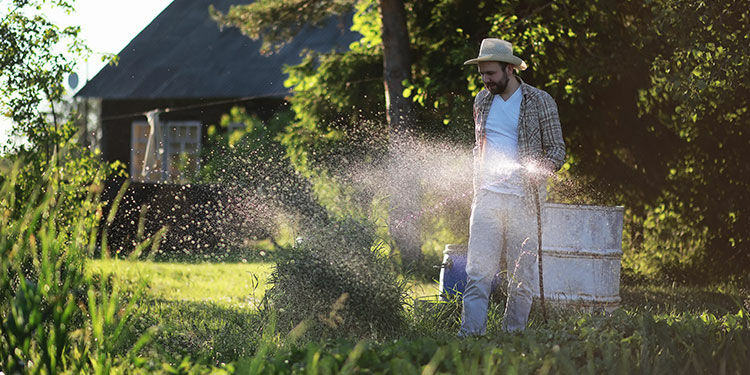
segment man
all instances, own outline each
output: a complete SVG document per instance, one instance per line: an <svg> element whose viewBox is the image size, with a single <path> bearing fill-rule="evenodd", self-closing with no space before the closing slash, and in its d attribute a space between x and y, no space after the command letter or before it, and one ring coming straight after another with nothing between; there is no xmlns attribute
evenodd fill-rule
<svg viewBox="0 0 750 375"><path fill-rule="evenodd" d="M537 280L537 214L534 193L544 202L546 177L559 170L564 161L565 148L556 104L549 94L525 83L512 73L514 69L525 70L527 66L523 60L513 54L511 42L490 38L482 41L478 58L466 61L464 65L476 64L485 86L475 99L474 106L475 135L474 160L474 196L471 213L467 265L467 284L463 297L462 323L459 336L483 335L486 331L487 309L492 280L500 267L501 251L506 251L508 288L508 298L502 324L503 331L512 332L524 330L528 319L535 284Z"/></svg>

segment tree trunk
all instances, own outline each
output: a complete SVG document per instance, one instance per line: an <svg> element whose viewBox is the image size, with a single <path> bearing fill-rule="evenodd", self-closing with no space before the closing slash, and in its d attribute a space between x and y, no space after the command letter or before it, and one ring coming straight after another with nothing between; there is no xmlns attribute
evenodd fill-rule
<svg viewBox="0 0 750 375"><path fill-rule="evenodd" d="M384 80L387 116L390 133L390 197L389 224L391 235L401 254L404 264L411 265L422 259L419 225L421 206L419 183L419 172L414 164L409 162L409 141L410 131L415 129L412 100L403 97L404 83L410 81L411 69L410 42L406 21L403 0L379 0L382 29L382 39L384 51Z"/></svg>
<svg viewBox="0 0 750 375"><path fill-rule="evenodd" d="M410 43L406 22L404 5L402 0L379 0L382 25L382 37L384 52L384 80L388 123L391 130L397 132L414 128L412 114L412 100L403 97L404 81L410 81L411 64Z"/></svg>

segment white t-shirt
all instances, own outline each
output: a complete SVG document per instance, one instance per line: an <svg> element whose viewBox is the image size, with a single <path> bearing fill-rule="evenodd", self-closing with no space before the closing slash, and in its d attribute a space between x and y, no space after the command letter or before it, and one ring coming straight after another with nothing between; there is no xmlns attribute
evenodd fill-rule
<svg viewBox="0 0 750 375"><path fill-rule="evenodd" d="M482 162L482 183L479 188L499 193L511 194L520 196L524 195L521 177L521 169L518 160L518 135L517 130L523 91L519 87L506 102L500 95L494 95L486 123L486 145Z"/></svg>

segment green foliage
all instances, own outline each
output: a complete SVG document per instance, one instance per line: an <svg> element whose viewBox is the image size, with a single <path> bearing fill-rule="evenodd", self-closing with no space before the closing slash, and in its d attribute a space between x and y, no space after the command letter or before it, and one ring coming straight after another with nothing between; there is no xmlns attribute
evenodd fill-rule
<svg viewBox="0 0 750 375"><path fill-rule="evenodd" d="M102 208L105 203L86 199L91 190L99 190L107 177L116 174L124 175L124 165L118 162L109 164L101 161L98 150L93 152L81 146L77 141L76 128L72 122L67 122L54 129L47 129L48 136L58 139L56 153L49 159L44 151L21 145L11 154L7 155L3 158L7 168L13 163L17 163L15 180L13 184L18 202L24 202L30 199L39 186L52 183L56 184L56 199L60 201L58 215L61 225L67 224L72 225L73 221L80 219L93 220L93 216L77 217L80 213L80 204L85 209L94 212ZM0 181L4 181L5 177L0 177ZM14 215L21 214L16 211Z"/></svg>
<svg viewBox="0 0 750 375"><path fill-rule="evenodd" d="M0 111L3 115L12 119L16 125L13 130L14 134L27 137L30 143L39 147L48 147L47 153L51 153L51 147L59 141L58 134L48 134L49 125L46 119L47 113L41 110L42 105L48 105L55 117L53 104L61 99L64 92L62 83L65 74L72 71L73 63L71 58L57 51L64 49L73 54L80 54L89 51L77 38L79 27L69 27L62 30L47 19L42 12L42 7L56 7L69 12L74 9L69 1L16 0L7 5L7 13L3 12L0 28L0 102ZM56 121L52 121L54 129Z"/></svg>
<svg viewBox="0 0 750 375"><path fill-rule="evenodd" d="M387 127L383 113L384 101L382 90L382 57L371 50L361 49L342 54L335 52L324 54L309 52L300 65L289 67L285 70L290 76L285 85L292 88L297 94L290 100L295 119L278 138L285 147L287 156L297 170L311 181L317 201L335 216L340 217L346 212L356 218L367 217L373 202L372 194L354 187L348 173L359 171L363 165L378 166L387 150Z"/></svg>
<svg viewBox="0 0 750 375"><path fill-rule="evenodd" d="M28 198L20 199L15 186L20 173L17 167L2 171L6 177L0 188L0 208L2 222L0 226L0 298L0 356L2 363L0 370L7 373L31 373L84 372L107 373L124 358L134 366L138 365L137 351L149 340L146 334L138 340L127 334L130 320L135 313L137 294L127 299L118 290L116 285L102 283L98 290L84 271L86 258L92 254L96 246L100 214L97 189L89 189L84 199L74 208L69 207L64 192L72 187L48 171L42 174L44 184L36 185Z"/></svg>
<svg viewBox="0 0 750 375"><path fill-rule="evenodd" d="M348 217L387 222L387 217L378 216L389 192L384 188L388 183L386 174L374 178L384 180L379 190L358 185L355 175L365 168L375 171L387 169L384 160L387 156L389 139L386 118L384 114L385 102L382 84L383 65L380 17L377 3L373 1L360 1L356 5L352 29L362 34L362 38L350 46L349 51L324 53L308 52L301 64L286 68L289 77L285 84L296 92L290 100L295 119L279 137L295 169L310 180L315 198L333 216L339 218ZM445 131L444 115L434 116L435 109L431 107L423 111L424 129ZM472 99L468 96L448 95L452 101L442 109L464 113L464 119L471 113L463 111L453 102L462 100L468 105ZM458 238L460 234L447 233L443 238ZM459 80L450 87L461 87L463 81ZM426 66L434 66L426 57ZM429 241L436 242L437 238L429 237ZM437 56L444 51L434 51ZM460 69L459 63L452 70ZM451 80L439 80L448 84Z"/></svg>
<svg viewBox="0 0 750 375"><path fill-rule="evenodd" d="M325 54L309 52L301 64L284 69L290 75L285 84L297 93L290 100L296 118L280 138L287 151L288 157L301 172L308 176L321 171L347 169L366 160L375 161L386 149L387 136L385 118L383 114L384 99L380 82L382 74L382 57L375 52L363 49L342 53L333 52Z"/></svg>
<svg viewBox="0 0 750 375"><path fill-rule="evenodd" d="M106 176L123 170L119 163L110 164L102 163L96 150L90 150L78 144L77 129L72 121L65 118L68 114L60 113L55 106L64 98L63 77L73 69L72 55L86 54L89 50L77 39L78 27L69 27L63 30L51 23L42 13L44 8L57 7L68 12L74 10L68 1L53 1L12 1L0 24L0 92L0 115L8 117L13 121L12 133L23 138L25 142L14 146L2 145L3 164L8 168L16 161L20 161L14 180L15 198L22 202L30 201L36 189L55 180L58 205L58 220L70 226L77 218L79 204L89 205L94 201L86 199L89 187L101 186ZM100 206L83 207L91 211L99 210ZM12 211L13 218L17 218L21 211ZM85 219L90 221L92 216L88 215ZM5 173L0 182L6 179Z"/></svg>
<svg viewBox="0 0 750 375"><path fill-rule="evenodd" d="M628 208L625 224L625 264L629 270L643 275L706 279L707 274L742 273L750 264L746 229L750 215L746 215L747 167L748 79L748 10L742 1L711 3L690 0L565 2L481 2L436 0L405 2L413 60L411 83L403 93L420 106L417 116L421 131L450 138L463 145L472 143L471 99L483 86L472 68L462 67L462 62L474 55L482 37L508 38L531 67L521 75L525 81L549 91L558 101L569 156L554 195L573 203L620 204ZM301 65L288 68L295 121L281 138L295 167L306 175L324 176L314 183L324 185L343 183L331 171L342 170L385 150L363 140L355 129L366 128L366 132L384 135L385 117L372 108L382 108L382 46L376 1L357 1L353 28L364 36L345 53L311 54ZM289 5L275 7L268 1L254 7L269 26L278 24L271 15L296 18ZM268 35L270 40L283 41L286 37L256 25L252 35ZM352 153L359 146L373 152ZM297 29L279 29L293 34Z"/></svg>
<svg viewBox="0 0 750 375"><path fill-rule="evenodd" d="M683 1L621 2L498 2L479 6L471 26L460 20L455 27L439 26L456 32L445 40L466 39L462 57L473 56L482 37L499 37L512 41L517 52L531 67L521 75L526 82L547 90L557 99L568 150L566 168L556 186L556 195L576 203L623 204L628 210L625 225L626 266L643 274L695 279L698 273L705 281L709 267L727 269L719 265L732 258L731 272L740 275L749 263L740 222L746 217L739 207L747 207L735 198L748 188L743 173L747 135L742 128L747 122L747 52L747 9L738 1L711 4L687 0ZM435 74L430 74L424 79L415 79L411 94L416 101L428 105ZM448 21L461 17L460 1L442 2L431 16ZM433 66L453 66L461 63L461 55L439 64L440 54L432 57ZM475 93L482 86L468 77L468 90ZM460 44L443 52L463 49Z"/></svg>
<svg viewBox="0 0 750 375"><path fill-rule="evenodd" d="M681 156L668 165L666 196L678 199L680 204L673 210L692 224L706 231L705 250L697 254L701 264L716 272L743 274L750 263L749 245L750 239L745 229L749 223L747 193L749 185L746 148L750 141L747 128L750 123L750 98L750 48L748 42L750 11L743 1L731 1L707 5L692 1L666 1L655 15L654 31L662 36L658 41L667 45L668 50L656 56L651 65L651 86L642 92L642 110L660 114L668 129L679 139Z"/></svg>
<svg viewBox="0 0 750 375"><path fill-rule="evenodd" d="M558 103L568 150L568 161L553 190L553 195L567 202L626 206L623 261L628 271L651 277L663 276L674 279L709 280L711 275L743 274L750 263L747 205L747 177L748 111L748 9L742 1L711 3L693 0L563 2L485 2L429 0L405 2L413 61L411 81L403 93L417 103L420 132L447 137L461 144L472 144L471 99L483 87L474 70L461 64L474 55L482 37L501 37L513 42L516 53L524 58L531 68L521 74L525 82L549 91ZM378 159L385 148L385 121L383 113L372 109L384 107L381 82L382 50L378 4L371 0L356 1L353 29L364 36L345 53L311 54L301 65L288 68L295 121L281 138L294 167L307 176L316 176L316 191L356 194L356 190L330 186L347 182L334 172ZM257 8L266 21L273 21L270 1ZM362 199L340 199L326 207L349 205ZM281 5L278 16L300 17ZM362 133L377 134L379 142L363 141ZM255 35L277 35L256 25ZM358 147L367 151L359 153L350 152Z"/></svg>
<svg viewBox="0 0 750 375"><path fill-rule="evenodd" d="M340 221L324 227L311 229L294 248L286 250L278 255L276 268L270 277L271 289L267 292L268 304L266 316L276 315L280 332L287 334L293 340L302 338L313 339L343 337L351 337L380 339L397 335L404 326L404 300L406 293L406 286L395 271L392 262L383 255L381 241L376 240L374 228L352 221Z"/></svg>
<svg viewBox="0 0 750 375"><path fill-rule="evenodd" d="M238 27L246 35L254 39L263 38L261 52L267 52L280 49L284 43L288 42L306 26L320 26L333 15L341 15L349 11L356 0L264 0L260 0L246 5L232 5L226 14L219 12L211 4L209 11L214 19L221 25Z"/></svg>

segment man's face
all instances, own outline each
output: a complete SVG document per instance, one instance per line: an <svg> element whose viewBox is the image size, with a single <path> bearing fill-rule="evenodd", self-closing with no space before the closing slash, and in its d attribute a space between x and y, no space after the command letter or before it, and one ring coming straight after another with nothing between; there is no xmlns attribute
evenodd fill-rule
<svg viewBox="0 0 750 375"><path fill-rule="evenodd" d="M507 86L509 79L507 72L503 69L500 63L493 61L488 62L478 62L478 69L485 86L493 95L497 95L503 93Z"/></svg>

